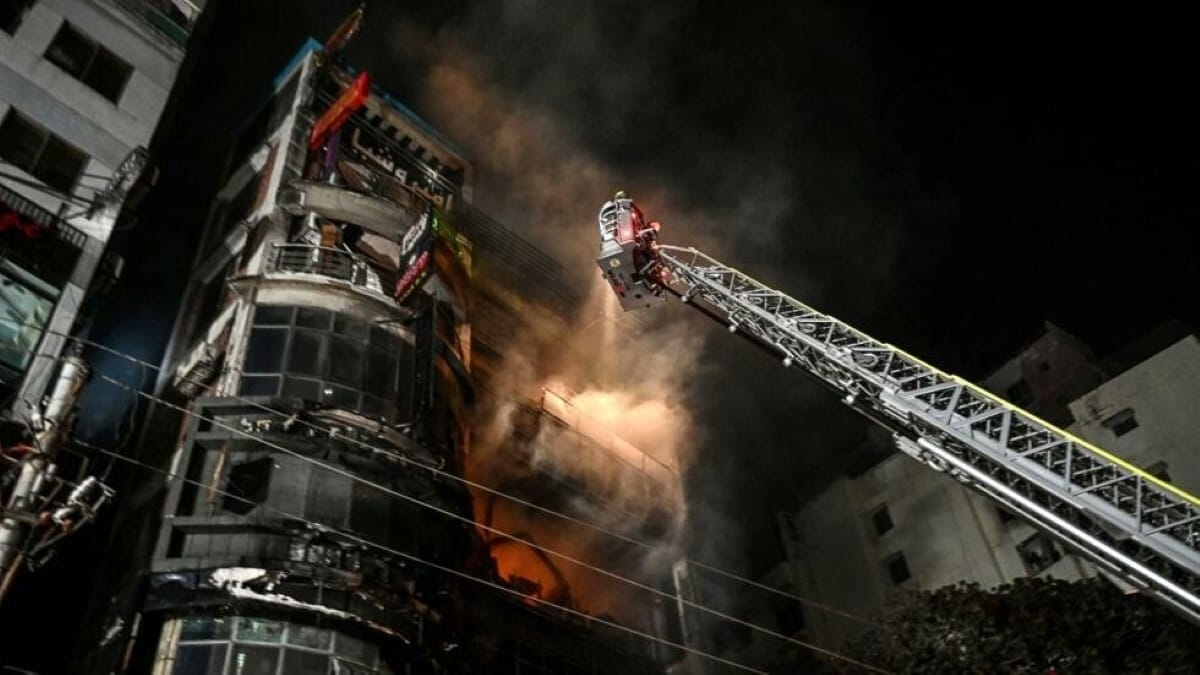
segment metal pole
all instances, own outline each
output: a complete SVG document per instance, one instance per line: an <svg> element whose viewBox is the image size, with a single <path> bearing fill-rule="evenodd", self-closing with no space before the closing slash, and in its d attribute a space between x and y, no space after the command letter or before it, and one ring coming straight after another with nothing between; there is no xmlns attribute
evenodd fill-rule
<svg viewBox="0 0 1200 675"><path fill-rule="evenodd" d="M0 602L2 602L21 563L28 535L38 523L39 515L32 512L51 468L66 427L69 423L76 400L89 373L88 367L80 357L68 356L63 359L58 378L46 403L35 438L36 442L31 454L20 464L20 473L4 508L4 518L0 522Z"/></svg>

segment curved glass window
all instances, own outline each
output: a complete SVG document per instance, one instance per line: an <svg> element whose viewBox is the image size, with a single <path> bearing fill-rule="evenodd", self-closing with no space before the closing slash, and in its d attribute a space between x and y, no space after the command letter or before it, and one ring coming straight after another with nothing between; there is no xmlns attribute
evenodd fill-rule
<svg viewBox="0 0 1200 675"><path fill-rule="evenodd" d="M381 661L378 647L335 631L287 622L245 617L223 617L192 616L179 619L172 619L170 623L182 623L179 642L174 648L174 665L170 675L324 675L331 673L361 673L365 675L382 675L393 672ZM231 637L229 629L236 621L237 630ZM160 654L160 659L170 655Z"/></svg>
<svg viewBox="0 0 1200 675"><path fill-rule="evenodd" d="M240 394L251 396L278 396L305 399L395 422L407 419L410 412L413 350L402 338L384 327L371 324L351 316L317 308L270 305L257 307L243 363Z"/></svg>

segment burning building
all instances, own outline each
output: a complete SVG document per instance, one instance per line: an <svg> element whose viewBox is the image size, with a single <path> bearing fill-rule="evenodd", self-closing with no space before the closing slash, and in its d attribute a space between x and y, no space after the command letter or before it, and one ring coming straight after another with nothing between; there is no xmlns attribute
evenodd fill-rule
<svg viewBox="0 0 1200 675"><path fill-rule="evenodd" d="M683 507L678 467L619 438L586 405L590 395L542 388L544 371L513 367L543 360L529 355L547 346L521 324L569 326L569 290L546 290L557 264L470 205L472 166L453 143L335 56L335 39L326 47L310 41L286 68L230 153L228 180L211 212L179 313L138 461L170 469L167 481L142 479L126 492L109 563L114 579L99 590L86 663L94 672L215 673L548 673L656 672L679 655L620 627L677 642L677 607L568 561L560 553L666 589ZM625 536L624 544L580 520Z"/></svg>

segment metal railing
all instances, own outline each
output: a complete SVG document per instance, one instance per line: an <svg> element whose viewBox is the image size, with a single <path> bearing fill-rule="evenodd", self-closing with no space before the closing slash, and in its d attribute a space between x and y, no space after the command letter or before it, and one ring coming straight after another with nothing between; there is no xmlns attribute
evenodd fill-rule
<svg viewBox="0 0 1200 675"><path fill-rule="evenodd" d="M113 4L135 17L168 41L180 48L184 48L200 10L189 2L182 3L193 16L187 16L180 4L164 0L110 0Z"/></svg>
<svg viewBox="0 0 1200 675"><path fill-rule="evenodd" d="M344 250L313 245L292 243L288 244L274 244L268 263L268 272L273 273L293 273L317 275L345 282L357 288L391 297L396 281L395 272L379 264Z"/></svg>

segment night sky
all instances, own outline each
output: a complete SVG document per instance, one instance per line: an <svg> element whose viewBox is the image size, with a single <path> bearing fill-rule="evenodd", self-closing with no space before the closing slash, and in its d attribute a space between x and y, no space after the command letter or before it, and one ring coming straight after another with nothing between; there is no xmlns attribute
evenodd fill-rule
<svg viewBox="0 0 1200 675"><path fill-rule="evenodd" d="M485 144L486 132L458 137L479 163L476 202L574 268L584 268L559 237L594 244L594 209L617 187L643 196L667 243L703 245L709 253L881 339L954 373L978 379L1034 338L1048 319L1107 354L1166 318L1200 321L1195 256L1197 137L1193 65L1197 60L1182 17L1046 9L1036 2L926 10L892 3L849 9L832 2L762 3L762 7L726 2L460 2L373 3L345 58L448 133L479 113L481 129L501 109L536 130L544 122L549 152L599 167L621 184L599 183L571 212L555 216ZM699 452L690 474L696 549L707 560L758 572L777 554L773 517L869 456L864 423L811 383L681 308L672 308L672 320L689 322L707 338L702 360L682 381L698 423ZM266 85L308 35L327 35L356 3L342 1L217 3L196 63L174 92L174 126L156 143L162 179L122 246L129 265L94 338L155 361L161 357L197 233L217 185L226 146ZM492 110L469 109L429 99L438 70L450 61L497 96ZM532 173L570 172L571 161L526 168ZM105 367L129 380L141 377L137 370L111 361ZM95 423L96 436L115 433Z"/></svg>

